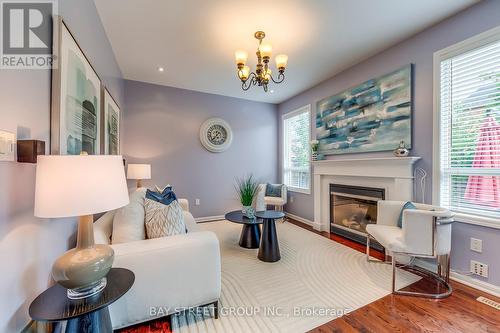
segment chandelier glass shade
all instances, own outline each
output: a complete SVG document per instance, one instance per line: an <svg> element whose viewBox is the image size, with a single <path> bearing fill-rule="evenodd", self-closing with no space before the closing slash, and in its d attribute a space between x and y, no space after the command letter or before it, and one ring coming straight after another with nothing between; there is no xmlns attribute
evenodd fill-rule
<svg viewBox="0 0 500 333"><path fill-rule="evenodd" d="M269 67L270 59L272 55L272 46L268 43L262 42L266 34L262 31L258 31L253 35L259 42L256 54L257 56L257 63L255 71L251 71L250 67L246 65L248 58L248 53L243 50L237 50L235 53L235 60L237 67L237 73L238 77L241 81L243 90L247 90L256 85L263 87L264 91L268 92L268 85L271 81L278 84L284 81L285 77L284 73L287 65L288 56L284 54L280 54L275 57L276 67L278 72L277 76L273 77L272 71Z"/></svg>

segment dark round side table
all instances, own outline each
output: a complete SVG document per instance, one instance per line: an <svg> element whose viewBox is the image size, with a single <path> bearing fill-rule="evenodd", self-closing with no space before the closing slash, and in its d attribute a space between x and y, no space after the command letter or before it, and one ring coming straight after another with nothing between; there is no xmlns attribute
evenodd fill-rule
<svg viewBox="0 0 500 333"><path fill-rule="evenodd" d="M84 299L72 300L67 297L67 289L57 284L49 288L39 295L31 304L29 308L29 314L33 320L53 322L60 321L67 321L65 332L78 332L109 333L113 332L108 306L117 300L127 292L132 286L136 277L133 272L127 269L121 268L112 268L107 276L107 285L101 292L95 295Z"/></svg>
<svg viewBox="0 0 500 333"><path fill-rule="evenodd" d="M280 255L279 244L276 231L275 220L278 219L284 218L284 213L277 211L268 210L256 212L255 216L264 220L262 233L260 245L258 255L258 259L265 262L275 262L280 260Z"/></svg>
<svg viewBox="0 0 500 333"><path fill-rule="evenodd" d="M263 220L259 218L250 219L244 216L241 211L233 211L225 214L225 219L234 223L243 224L239 242L240 246L245 248L254 249L259 248L260 238L261 233L259 225L263 223Z"/></svg>

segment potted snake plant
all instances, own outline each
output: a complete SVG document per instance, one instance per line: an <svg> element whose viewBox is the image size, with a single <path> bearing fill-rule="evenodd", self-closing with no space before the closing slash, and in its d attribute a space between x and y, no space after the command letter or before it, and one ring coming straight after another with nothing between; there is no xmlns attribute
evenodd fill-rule
<svg viewBox="0 0 500 333"><path fill-rule="evenodd" d="M255 218L255 209L252 205L255 197L256 197L259 187L258 181L255 181L252 175L245 177L236 179L235 189L240 201L242 205L242 214L249 218Z"/></svg>

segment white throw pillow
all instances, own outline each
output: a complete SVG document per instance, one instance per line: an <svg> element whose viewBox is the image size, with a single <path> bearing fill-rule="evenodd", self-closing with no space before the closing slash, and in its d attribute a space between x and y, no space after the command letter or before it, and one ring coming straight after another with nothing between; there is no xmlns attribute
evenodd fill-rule
<svg viewBox="0 0 500 333"><path fill-rule="evenodd" d="M146 234L148 239L182 234L186 234L186 228L183 211L181 206L177 200L172 201L171 203L167 205L147 198L146 197L144 202L145 214L145 222Z"/></svg>
<svg viewBox="0 0 500 333"><path fill-rule="evenodd" d="M130 203L126 206L121 208L116 211L113 222L112 244L123 243L146 239L144 223L145 212L144 207L144 200L146 189L144 188L139 188L130 194Z"/></svg>

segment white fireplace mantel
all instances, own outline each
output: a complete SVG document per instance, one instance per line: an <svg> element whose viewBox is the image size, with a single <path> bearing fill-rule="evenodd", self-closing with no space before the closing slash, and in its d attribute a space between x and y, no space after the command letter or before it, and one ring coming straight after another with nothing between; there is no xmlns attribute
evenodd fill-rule
<svg viewBox="0 0 500 333"><path fill-rule="evenodd" d="M330 227L330 198L329 185L333 183L347 185L381 188L385 189L386 200L413 200L413 193L414 163L418 161L421 157L388 157L383 158L341 159L316 161L312 162L314 179L314 228L324 231L329 231Z"/></svg>
<svg viewBox="0 0 500 333"><path fill-rule="evenodd" d="M354 159L332 160L324 160L311 162L314 167L314 174L325 175L363 176L368 177L413 178L413 164L421 158L419 157L388 157L386 158L372 158Z"/></svg>

